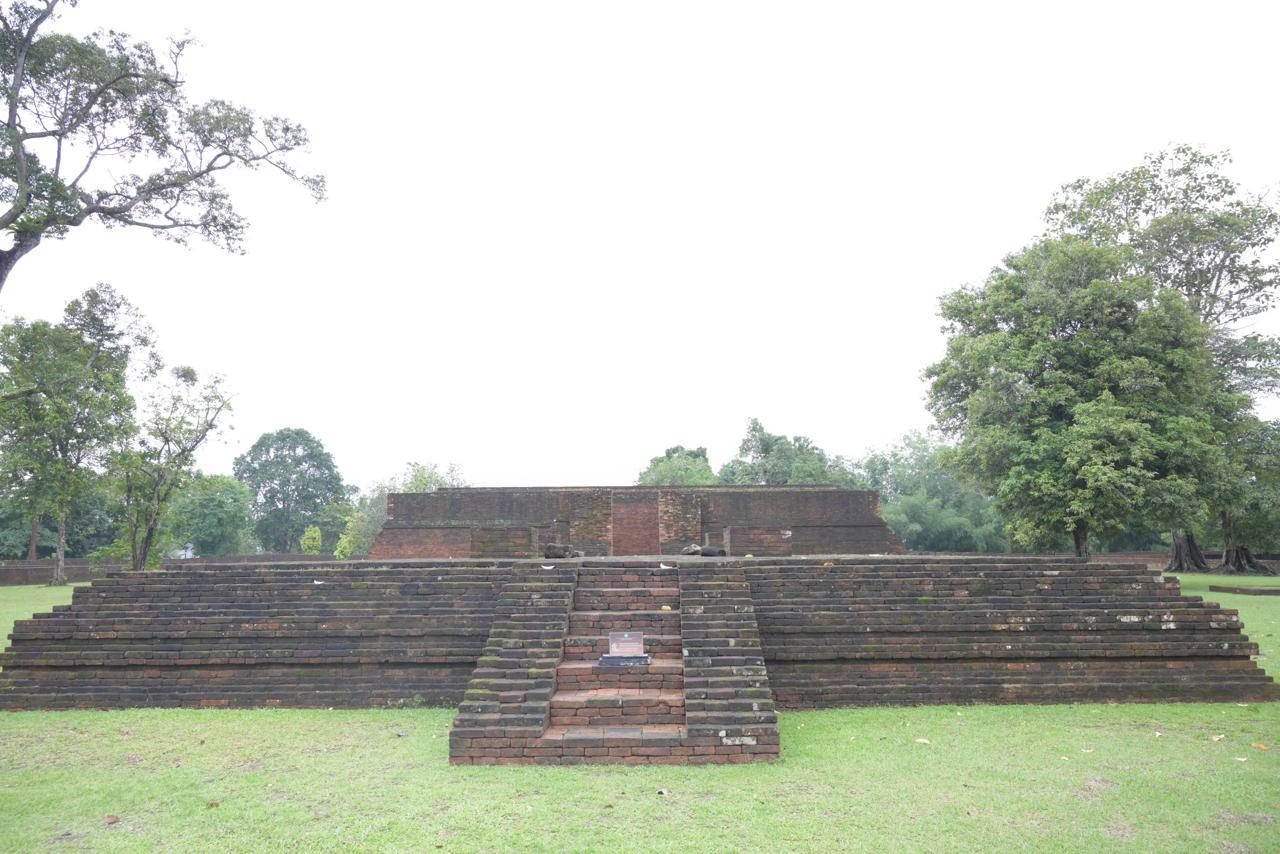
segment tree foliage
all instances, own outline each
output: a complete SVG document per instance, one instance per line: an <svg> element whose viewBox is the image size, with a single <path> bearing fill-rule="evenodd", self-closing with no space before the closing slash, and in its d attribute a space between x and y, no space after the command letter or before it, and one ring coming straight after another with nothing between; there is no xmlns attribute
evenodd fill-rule
<svg viewBox="0 0 1280 854"><path fill-rule="evenodd" d="M957 438L956 464L995 497L1014 543L1027 548L1043 547L1070 533L1079 552L1087 550L1089 536L1117 533L1134 510L1176 528L1204 515L1202 482L1222 462L1210 418L1200 404L1211 393L1213 374L1206 329L1178 292L1154 289L1146 277L1130 275L1122 253L1075 237L1042 240L1006 259L980 288L963 288L944 297L941 309L949 336L946 358L929 368L930 407L944 430Z"/></svg>
<svg viewBox="0 0 1280 854"><path fill-rule="evenodd" d="M154 382L148 397L143 421L113 455L112 464L120 479L121 501L124 513L124 533L133 570L145 569L161 550L156 549L172 499L192 478L196 451L224 425L224 417L230 410L230 399L218 377L202 384L195 371L187 366L171 369L167 382Z"/></svg>
<svg viewBox="0 0 1280 854"><path fill-rule="evenodd" d="M1183 295L1192 312L1211 327L1222 328L1265 311L1274 303L1280 279L1280 263L1269 253L1280 232L1280 212L1263 194L1249 194L1221 171L1232 162L1228 152L1210 153L1185 144L1145 157L1141 165L1099 180L1081 179L1063 187L1045 214L1052 236L1077 236L1099 246L1110 246L1125 250L1117 254L1127 274L1148 276L1157 288L1169 288Z"/></svg>
<svg viewBox="0 0 1280 854"><path fill-rule="evenodd" d="M99 286L68 305L61 324L17 319L0 329L0 365L7 387L25 392L0 403L0 449L11 492L27 505L31 520L50 512L58 524L56 583L61 583L66 552L68 514L90 493L114 445L132 430L133 401L127 384L131 350L150 347L149 334L131 306L109 287Z"/></svg>
<svg viewBox="0 0 1280 854"><path fill-rule="evenodd" d="M647 467L641 472L636 481L638 485L670 485L691 486L714 485L720 481L708 461L706 447L688 449L682 446L674 446L666 450L663 455L652 458Z"/></svg>
<svg viewBox="0 0 1280 854"><path fill-rule="evenodd" d="M297 551L302 534L309 525L319 525L320 515L325 506L348 499L348 492L331 456L314 436L304 429L286 428L261 436L248 451L234 460L234 475L254 492L255 533L266 550L285 553Z"/></svg>
<svg viewBox="0 0 1280 854"><path fill-rule="evenodd" d="M312 525L307 527L300 539L300 552L304 554L310 554L317 555L321 554L323 541L323 537L320 527Z"/></svg>
<svg viewBox="0 0 1280 854"><path fill-rule="evenodd" d="M909 434L897 445L886 451L870 453L856 463L854 469L865 480L867 487L879 491L884 519L911 551L956 552L1007 552L1009 545L1003 531L1003 521L992 498L957 476L947 465L949 448L929 434L915 432Z"/></svg>
<svg viewBox="0 0 1280 854"><path fill-rule="evenodd" d="M173 499L171 518L167 526L175 542L192 544L198 556L222 556L246 553L254 550L252 531L252 514L253 492L233 477L222 475L204 475L196 472Z"/></svg>
<svg viewBox="0 0 1280 854"><path fill-rule="evenodd" d="M162 52L123 33L100 31L81 38L48 30L61 8L76 4L57 0L16 0L0 5L0 73L4 79L5 125L0 144L0 227L12 236L12 247L0 251L0 288L18 260L48 237L61 237L86 222L142 228L180 243L194 235L231 250L239 249L246 227L220 177L226 170L271 168L304 185L318 200L324 196L323 178L301 174L290 158L309 143L305 129L282 117L260 117L251 110L218 98L194 104L187 99L181 61L192 40L175 40Z"/></svg>
<svg viewBox="0 0 1280 854"><path fill-rule="evenodd" d="M1241 322L1274 306L1280 282L1280 263L1272 250L1280 233L1280 210L1263 194L1248 193L1223 172L1232 160L1228 153L1211 153L1183 145L1146 157L1141 165L1100 180L1081 179L1063 188L1046 213L1051 235L1072 235L1098 246L1112 247L1128 275L1144 276L1158 289L1180 293L1193 313L1209 328L1207 343L1214 356L1215 378L1211 392L1199 404L1211 414L1223 447L1223 465L1201 484L1202 495L1221 525L1226 570L1242 570L1249 562L1247 546L1236 541L1244 530L1236 517L1249 511L1239 503L1259 479L1249 452L1257 447L1248 438L1257 434L1254 400L1258 394L1275 392L1280 385L1280 341L1241 329ZM1174 532L1175 552L1171 569L1206 569L1190 530Z"/></svg>
<svg viewBox="0 0 1280 854"><path fill-rule="evenodd" d="M831 457L808 438L800 436L791 438L784 435L768 433L757 419L752 418L739 448L738 456L726 463L719 472L720 482L727 485L752 485L817 484L856 485L857 479L851 474L848 461L839 457Z"/></svg>

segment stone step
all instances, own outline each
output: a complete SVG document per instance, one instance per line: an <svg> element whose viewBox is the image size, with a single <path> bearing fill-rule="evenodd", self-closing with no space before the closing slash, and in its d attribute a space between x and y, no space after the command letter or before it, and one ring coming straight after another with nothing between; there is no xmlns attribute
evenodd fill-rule
<svg viewBox="0 0 1280 854"><path fill-rule="evenodd" d="M682 691L639 688L603 687L593 689L559 690L551 697L549 726L603 726L628 725L678 724L683 722L685 698Z"/></svg>
<svg viewBox="0 0 1280 854"><path fill-rule="evenodd" d="M577 611L623 611L627 610L650 611L658 611L665 605L674 610L679 608L680 593L678 587L643 588L584 587L580 585L575 592L573 609Z"/></svg>
<svg viewBox="0 0 1280 854"><path fill-rule="evenodd" d="M679 724L651 724L647 725L591 726L549 726L539 741L551 745L557 745L593 748L605 748L606 752L598 755L608 755L607 748L640 747L678 747L687 734L685 728Z"/></svg>
<svg viewBox="0 0 1280 854"><path fill-rule="evenodd" d="M562 661L557 668L556 684L559 689L576 690L613 687L673 690L680 690L683 686L683 660L678 656L654 656L650 665L626 667L600 667L594 659Z"/></svg>
<svg viewBox="0 0 1280 854"><path fill-rule="evenodd" d="M680 634L680 615L677 610L659 611L571 611L569 622L569 635L596 635L616 631L636 631L648 634Z"/></svg>
<svg viewBox="0 0 1280 854"><path fill-rule="evenodd" d="M612 587L678 587L678 572L675 568L665 569L653 566L651 567L585 568L579 571L578 582L579 586Z"/></svg>

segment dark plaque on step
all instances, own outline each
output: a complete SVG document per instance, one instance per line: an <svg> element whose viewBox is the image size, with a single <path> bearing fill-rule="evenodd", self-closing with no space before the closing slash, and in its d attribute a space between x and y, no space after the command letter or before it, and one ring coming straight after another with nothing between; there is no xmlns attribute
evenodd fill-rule
<svg viewBox="0 0 1280 854"><path fill-rule="evenodd" d="M648 666L651 662L651 657L644 652L644 635L640 632L609 632L609 650L607 655L602 656L599 662L600 666L613 666L617 667L632 666Z"/></svg>

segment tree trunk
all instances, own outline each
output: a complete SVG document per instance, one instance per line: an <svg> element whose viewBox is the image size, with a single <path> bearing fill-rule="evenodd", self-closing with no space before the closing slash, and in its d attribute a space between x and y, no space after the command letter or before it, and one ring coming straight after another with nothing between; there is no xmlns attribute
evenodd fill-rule
<svg viewBox="0 0 1280 854"><path fill-rule="evenodd" d="M1223 512L1222 517L1224 550L1218 571L1225 574L1244 574L1277 575L1277 569L1260 562L1253 556L1249 547L1242 543L1238 523L1233 515Z"/></svg>
<svg viewBox="0 0 1280 854"><path fill-rule="evenodd" d="M1181 572L1208 572L1210 569L1194 537L1193 532L1188 529L1175 529L1171 532L1172 538L1172 546L1170 559L1165 571L1174 573Z"/></svg>
<svg viewBox="0 0 1280 854"><path fill-rule="evenodd" d="M31 517L30 535L27 559L33 561L38 559L39 529L41 519L41 515L38 510L33 509Z"/></svg>
<svg viewBox="0 0 1280 854"><path fill-rule="evenodd" d="M65 585L67 581L65 571L66 527L67 510L61 509L58 516L58 531L55 568L51 585Z"/></svg>
<svg viewBox="0 0 1280 854"><path fill-rule="evenodd" d="M1082 522L1078 522L1073 532L1073 539L1076 557L1089 557L1088 540L1088 527L1086 523Z"/></svg>
<svg viewBox="0 0 1280 854"><path fill-rule="evenodd" d="M39 232L21 231L15 231L12 246L9 250L0 250L0 289L2 289L12 269L21 258L40 243L43 235Z"/></svg>

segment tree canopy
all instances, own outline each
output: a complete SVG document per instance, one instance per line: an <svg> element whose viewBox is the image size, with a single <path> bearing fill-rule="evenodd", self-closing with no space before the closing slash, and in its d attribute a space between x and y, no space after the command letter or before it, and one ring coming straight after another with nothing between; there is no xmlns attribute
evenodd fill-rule
<svg viewBox="0 0 1280 854"><path fill-rule="evenodd" d="M646 468L641 472L636 481L638 485L676 485L689 486L712 485L718 483L719 479L711 467L705 447L689 449L679 445L666 449L663 455L652 458Z"/></svg>
<svg viewBox="0 0 1280 854"><path fill-rule="evenodd" d="M205 475L197 473L175 497L170 525L171 538L178 543L191 543L197 555L204 556L234 555L253 551L251 514L253 501L253 492L233 477L224 475Z"/></svg>
<svg viewBox="0 0 1280 854"><path fill-rule="evenodd" d="M255 532L266 550L285 553L296 551L306 527L319 524L321 511L327 504L347 500L349 493L331 456L318 439L304 429L287 428L261 435L246 453L236 458L233 465L235 477L254 492Z"/></svg>
<svg viewBox="0 0 1280 854"><path fill-rule="evenodd" d="M130 333L138 328L132 307L109 287L101 286L68 304L61 324L17 319L0 329L0 368L9 386L20 391L0 405L0 450L10 491L26 505L34 528L45 511L53 514L58 526L55 580L60 582L66 550L68 516L72 508L87 496L116 443L132 431L133 402L127 383L131 349L140 343L149 343L142 333Z"/></svg>
<svg viewBox="0 0 1280 854"><path fill-rule="evenodd" d="M0 229L11 235L11 246L0 250L0 289L19 260L48 237L62 237L87 222L144 229L180 243L194 235L231 250L239 249L247 223L234 207L220 176L229 170L270 168L305 186L318 200L324 197L324 179L301 173L291 158L309 143L304 127L283 117L259 117L251 109L217 98L194 104L187 99L181 61L192 40L174 40L162 51L112 30L79 37L48 30L60 10L77 4L58 0L14 0L0 4L0 73L4 79L4 131L0 143Z"/></svg>
<svg viewBox="0 0 1280 854"><path fill-rule="evenodd" d="M886 451L870 453L855 463L855 471L864 479L866 486L879 491L884 519L910 550L941 552L1003 552L1009 548L1003 529L1003 520L990 497L956 475L947 464L949 448L928 433L912 432L899 443Z"/></svg>
<svg viewBox="0 0 1280 854"><path fill-rule="evenodd" d="M1046 238L1005 259L981 287L961 289L944 297L941 310L949 336L946 357L926 370L931 384L929 404L943 429L958 439L955 464L995 497L1015 543L1038 548L1070 533L1079 552L1087 551L1089 534L1117 533L1134 511L1177 528L1204 513L1202 483L1221 459L1210 417L1201 404L1212 391L1212 355L1206 345L1207 331L1180 293L1155 289L1146 277L1130 275L1122 253L1075 237Z"/></svg>
<svg viewBox="0 0 1280 854"><path fill-rule="evenodd" d="M1254 404L1257 395L1280 390L1280 341L1248 330L1241 323L1273 306L1280 286L1280 262L1273 250L1280 233L1280 209L1264 194L1247 192L1224 172L1232 160L1227 152L1212 153L1184 145L1147 156L1139 166L1099 180L1082 179L1064 187L1045 214L1051 236L1070 236L1113 249L1126 274L1145 277L1157 289L1181 294L1193 314L1207 326L1207 343L1213 355L1214 383L1199 405L1210 413L1222 452L1222 464L1200 484L1202 497L1220 524L1224 547L1223 568L1229 571L1254 568L1247 543L1237 539L1251 526L1239 522L1240 515L1251 512L1244 497L1261 476L1250 452L1258 447L1250 438L1258 433ZM1172 570L1206 569L1189 522L1187 528L1173 531Z"/></svg>
<svg viewBox="0 0 1280 854"><path fill-rule="evenodd" d="M840 484L851 485L856 482L849 470L848 462L840 457L832 457L806 437L798 436L793 438L767 432L758 419L752 418L738 451L738 456L726 463L719 471L720 482L727 485Z"/></svg>

